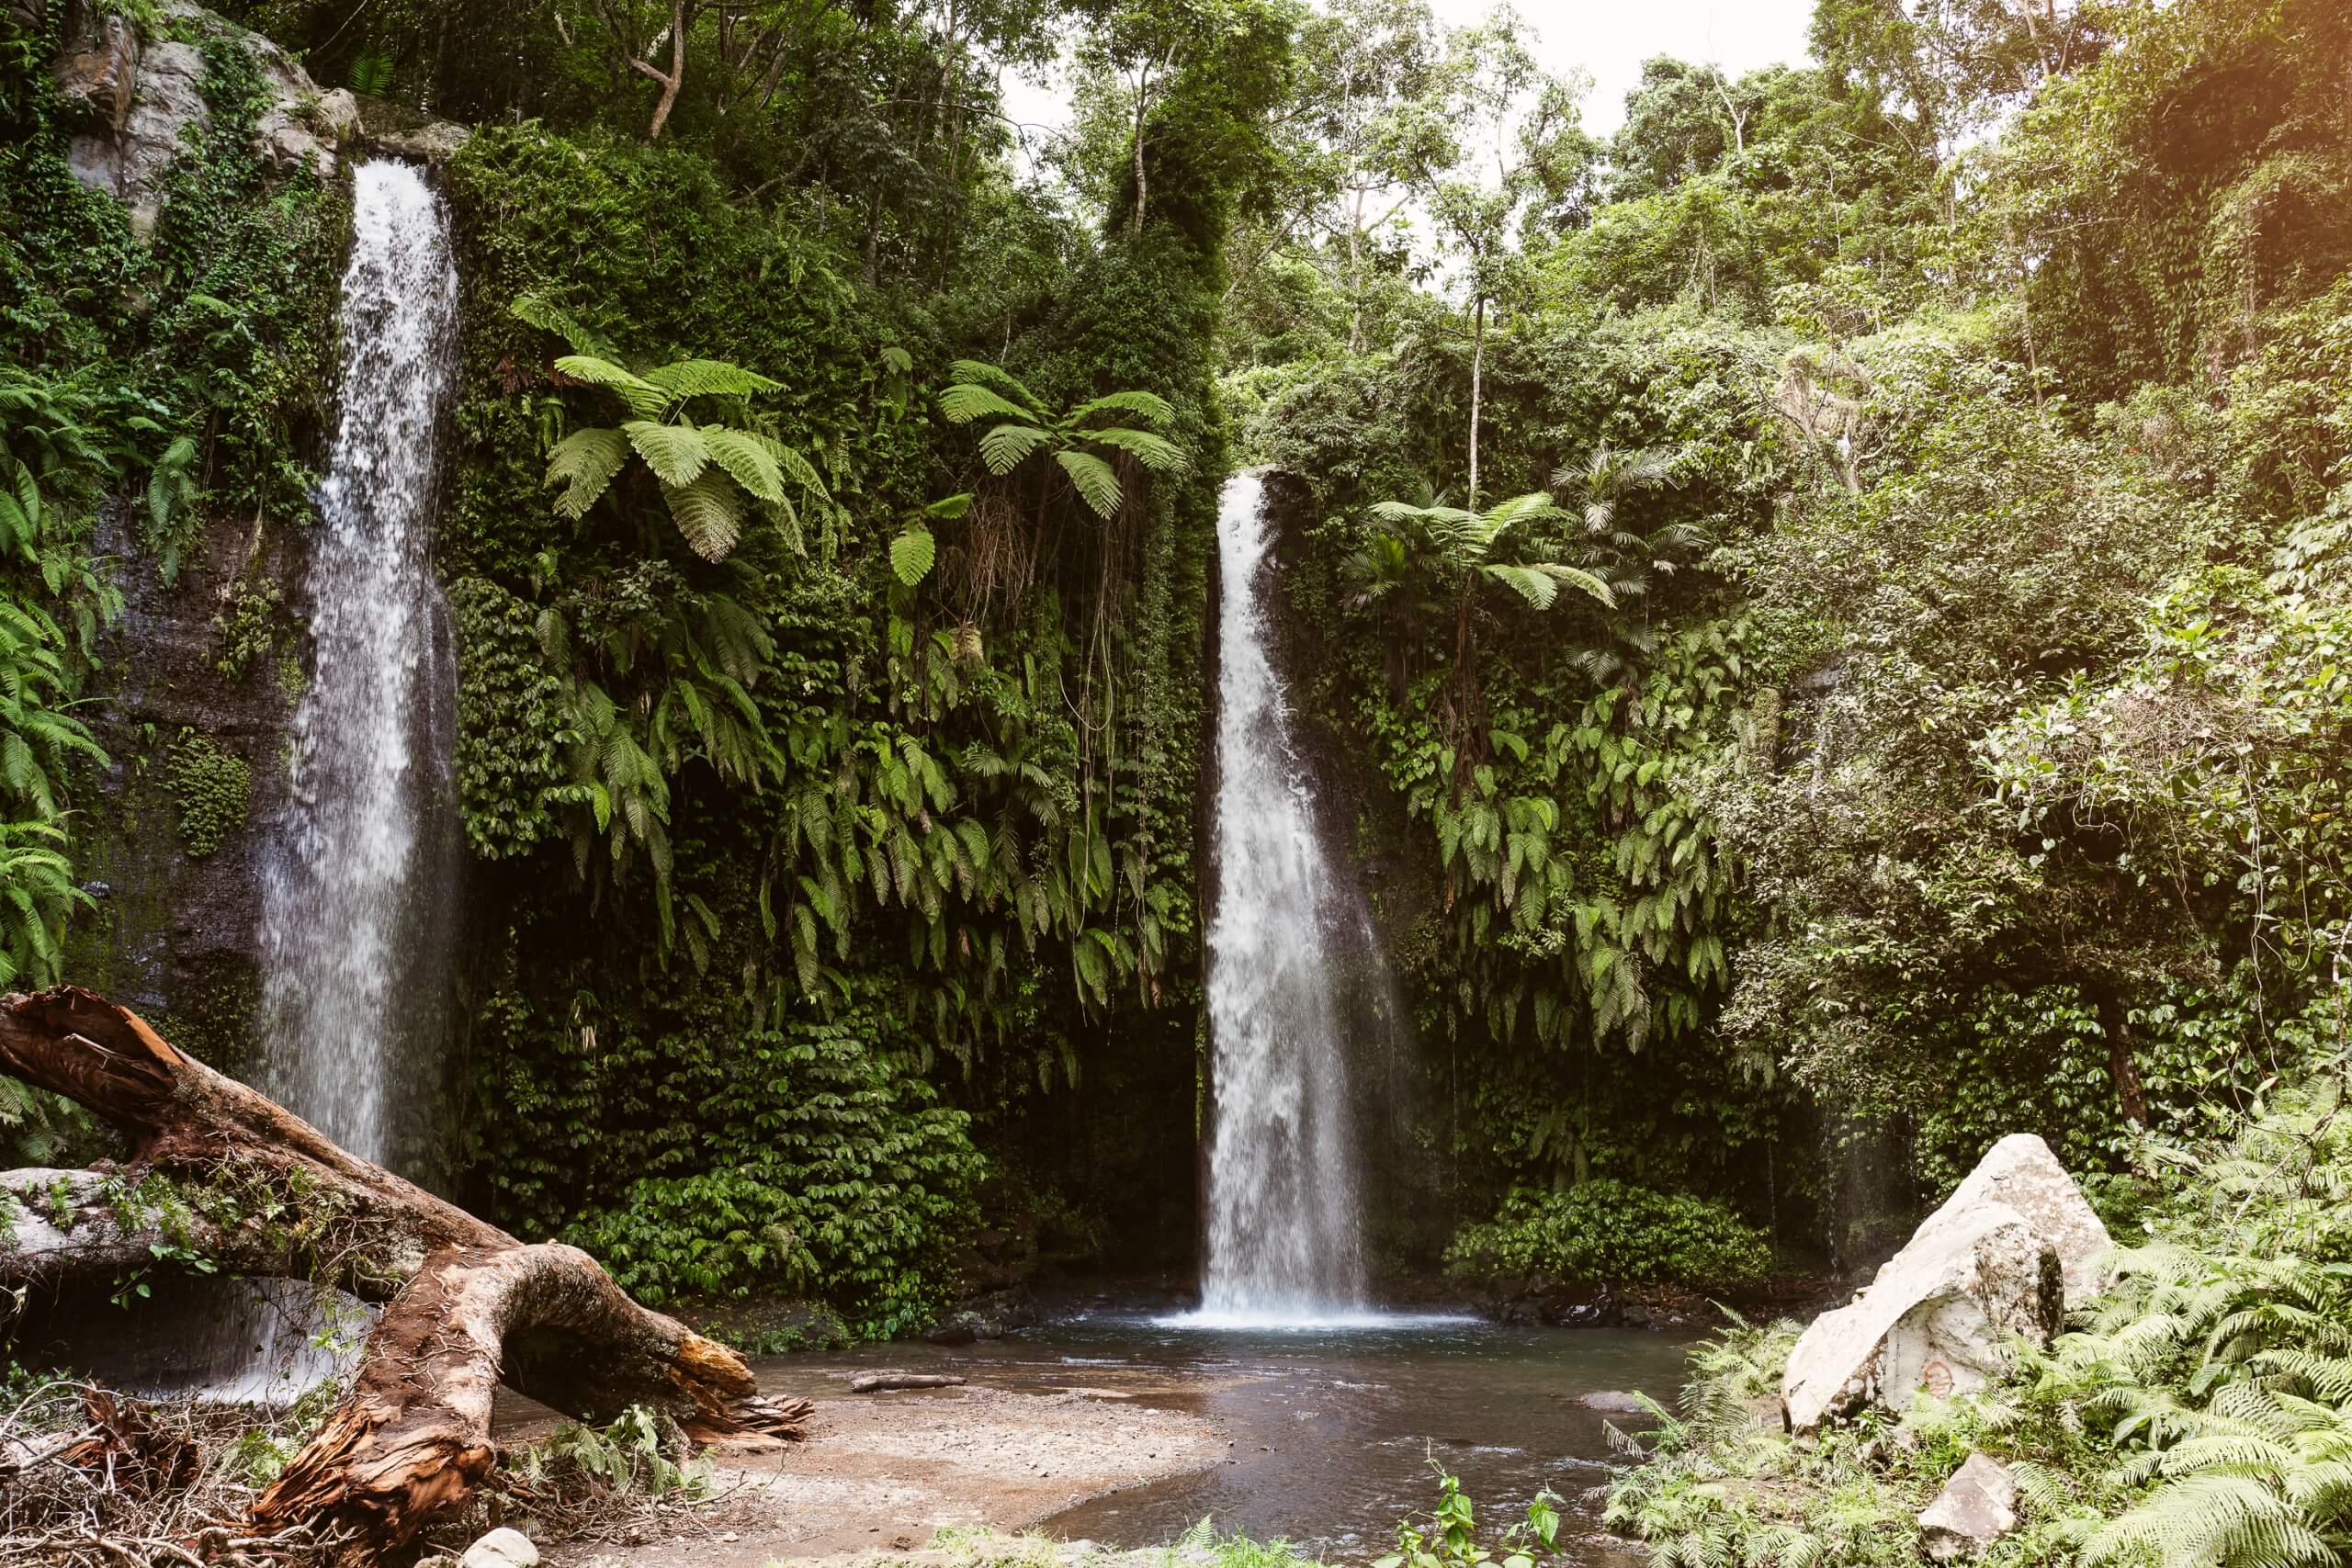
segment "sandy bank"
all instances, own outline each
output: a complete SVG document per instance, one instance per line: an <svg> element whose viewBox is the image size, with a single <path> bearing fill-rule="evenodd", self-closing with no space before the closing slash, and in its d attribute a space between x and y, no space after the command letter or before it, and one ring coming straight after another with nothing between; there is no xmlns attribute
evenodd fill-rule
<svg viewBox="0 0 2352 1568"><path fill-rule="evenodd" d="M1230 1449L1227 1435L1205 1417L1177 1407L1199 1384L1125 1378L1115 1388L1082 1385L1012 1390L979 1384L944 1390L851 1396L843 1391L848 1371L839 1370L792 1380L818 1403L807 1440L769 1454L713 1450L723 1501L679 1514L672 1533L639 1532L640 1539L545 1543L546 1560L560 1568L752 1568L777 1559L902 1552L924 1547L943 1527L1019 1529L1087 1498L1222 1463Z"/></svg>

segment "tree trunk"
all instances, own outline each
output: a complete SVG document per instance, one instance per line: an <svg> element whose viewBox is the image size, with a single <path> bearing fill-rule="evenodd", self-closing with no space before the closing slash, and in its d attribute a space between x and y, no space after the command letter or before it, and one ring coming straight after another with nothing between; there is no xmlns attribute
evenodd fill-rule
<svg viewBox="0 0 2352 1568"><path fill-rule="evenodd" d="M2125 1122L2134 1128L2145 1128L2147 1119L2145 1091L2137 1067L2127 1009L2120 984L2103 979L2094 984L2097 1014L2109 1048L2109 1069L2120 1112Z"/></svg>
<svg viewBox="0 0 2352 1568"><path fill-rule="evenodd" d="M662 134L682 86L685 62L687 16L685 0L673 0L670 32L671 67L666 75L643 60L631 60L631 66L661 85L662 89L648 132L648 140L658 140Z"/></svg>
<svg viewBox="0 0 2352 1568"><path fill-rule="evenodd" d="M1148 72L1138 82L1132 141L1132 160L1136 194L1131 223L1131 235L1139 239L1143 231L1148 194L1148 181L1144 144L1149 98Z"/></svg>
<svg viewBox="0 0 2352 1568"><path fill-rule="evenodd" d="M1477 511L1479 474L1478 465L1483 362L1483 344L1487 309L1487 299L1482 295L1476 300L1469 434L1467 511Z"/></svg>
<svg viewBox="0 0 2352 1568"><path fill-rule="evenodd" d="M1348 239L1350 290L1351 309L1349 351L1351 355L1361 354L1363 347L1363 265L1362 258L1363 191L1359 187L1355 193Z"/></svg>
<svg viewBox="0 0 2352 1568"><path fill-rule="evenodd" d="M350 1393L254 1506L254 1524L268 1532L314 1523L350 1533L354 1561L370 1561L467 1499L494 1460L489 1432L492 1390L499 1381L578 1418L606 1421L632 1403L664 1408L702 1440L738 1432L794 1436L808 1405L764 1401L741 1359L669 1317L639 1307L585 1252L558 1245L530 1246L336 1145L299 1117L171 1047L132 1012L82 988L0 998L0 1071L78 1101L128 1136L132 1153L119 1169L0 1172L0 1207L13 1231L0 1259L0 1289L46 1290L76 1276L117 1277L171 1258L201 1258L230 1273L307 1280L384 1305Z"/></svg>

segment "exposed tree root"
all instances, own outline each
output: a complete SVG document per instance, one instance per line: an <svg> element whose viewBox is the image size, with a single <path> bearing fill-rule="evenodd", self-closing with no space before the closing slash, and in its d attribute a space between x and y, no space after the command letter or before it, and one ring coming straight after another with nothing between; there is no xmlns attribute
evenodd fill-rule
<svg viewBox="0 0 2352 1568"><path fill-rule="evenodd" d="M0 1203L13 1232L0 1246L0 1290L49 1290L71 1279L152 1266L156 1258L207 1260L227 1273L312 1280L383 1306L345 1399L252 1507L257 1532L302 1529L353 1541L356 1553L397 1546L470 1496L495 1458L489 1435L492 1387L501 1382L571 1416L601 1423L632 1404L665 1410L701 1441L746 1432L797 1437L808 1404L763 1400L741 1359L669 1317L640 1307L583 1251L558 1245L528 1245L337 1146L296 1115L174 1049L134 1014L85 989L0 998L0 1071L74 1099L121 1129L133 1150L120 1169L0 1172Z"/></svg>

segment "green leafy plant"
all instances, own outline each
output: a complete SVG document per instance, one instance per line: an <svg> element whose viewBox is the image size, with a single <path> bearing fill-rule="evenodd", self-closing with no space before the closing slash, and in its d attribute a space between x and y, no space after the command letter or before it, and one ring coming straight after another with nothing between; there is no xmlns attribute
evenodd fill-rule
<svg viewBox="0 0 2352 1568"><path fill-rule="evenodd" d="M824 483L803 454L775 438L751 409L752 398L780 389L779 382L713 358L678 361L638 373L608 358L578 352L556 359L555 371L572 380L618 396L633 416L617 426L580 428L560 439L548 453L545 483L564 488L553 505L559 514L580 521L604 498L634 454L656 481L674 526L696 555L708 561L724 560L741 540L747 510L757 510L797 543L800 521L786 483L830 507ZM530 301L517 300L515 314L536 322L552 318Z"/></svg>
<svg viewBox="0 0 2352 1568"><path fill-rule="evenodd" d="M391 92L394 77L394 62L390 54L379 46L371 43L362 48L353 58L347 75L347 85L355 93L376 97L387 96Z"/></svg>
<svg viewBox="0 0 2352 1568"><path fill-rule="evenodd" d="M1546 1488L1531 1502L1524 1521L1515 1521L1500 1534L1501 1558L1477 1540L1474 1504L1457 1478L1431 1458L1429 1463L1439 1480L1440 1500L1427 1515L1408 1517L1397 1525L1396 1551L1374 1561L1374 1568L1478 1568L1498 1561L1500 1568L1534 1568L1538 1553L1555 1550L1560 1524L1559 1499Z"/></svg>
<svg viewBox="0 0 2352 1568"><path fill-rule="evenodd" d="M1002 479L1037 455L1048 455L1081 502L1099 517L1109 518L1119 509L1128 491L1119 471L1122 458L1153 473L1177 474L1188 468L1188 457L1161 431L1174 420L1174 409L1157 394L1137 390L1117 391L1083 400L1057 417L1028 387L998 367L977 360L956 360L950 367L951 384L938 395L940 412L951 424L965 424L986 419L996 420L981 435L978 454L989 474ZM1135 423L1109 423L1113 419L1132 420Z"/></svg>
<svg viewBox="0 0 2352 1568"><path fill-rule="evenodd" d="M198 860L214 852L243 825L250 806L251 765L208 736L185 728L171 748L165 770L165 785L177 805L177 826L187 854Z"/></svg>
<svg viewBox="0 0 2352 1568"><path fill-rule="evenodd" d="M1539 1280L1625 1282L1662 1281L1734 1288L1758 1283L1770 1271L1772 1260L1768 1238L1721 1203L1688 1195L1661 1193L1614 1179L1597 1178L1558 1192L1513 1191L1491 1222L1463 1227L1446 1254L1449 1270L1462 1277L1498 1282Z"/></svg>
<svg viewBox="0 0 2352 1568"><path fill-rule="evenodd" d="M75 908L92 907L92 897L75 884L64 850L68 837L61 825L38 820L0 824L0 986L35 987L55 983L62 964L61 935L65 919ZM28 1107L20 1101L18 1114L28 1114Z"/></svg>

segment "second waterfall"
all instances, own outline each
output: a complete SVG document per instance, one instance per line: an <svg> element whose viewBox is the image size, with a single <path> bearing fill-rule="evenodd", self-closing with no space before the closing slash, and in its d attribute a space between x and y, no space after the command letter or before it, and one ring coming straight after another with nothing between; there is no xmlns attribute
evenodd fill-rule
<svg viewBox="0 0 2352 1568"><path fill-rule="evenodd" d="M381 160L360 166L354 177L353 250L344 280L342 409L306 585L315 651L313 671L294 718L292 805L265 879L262 942L266 1039L277 1093L345 1147L369 1159L413 1168L418 1152L399 1123L402 1084L437 1060L451 951L457 834L451 773L455 674L447 616L429 568L441 409L451 378L458 289L442 203L415 168Z"/></svg>
<svg viewBox="0 0 2352 1568"><path fill-rule="evenodd" d="M1366 1297L1357 1153L1329 937L1343 896L1323 852L1272 645L1267 524L1261 479L1247 473L1228 479L1220 502L1216 901L1207 933L1207 986L1215 1111L1209 1155L1207 1250L1201 1317L1209 1324L1306 1322L1361 1313Z"/></svg>

